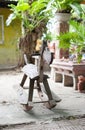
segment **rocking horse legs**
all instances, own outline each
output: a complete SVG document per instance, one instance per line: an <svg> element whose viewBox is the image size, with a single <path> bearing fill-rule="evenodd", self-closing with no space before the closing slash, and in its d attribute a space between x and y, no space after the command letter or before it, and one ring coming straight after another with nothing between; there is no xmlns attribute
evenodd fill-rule
<svg viewBox="0 0 85 130"><path fill-rule="evenodd" d="M20 84L20 85L22 88L27 78L27 76L28 75L24 74L23 78Z"/></svg>
<svg viewBox="0 0 85 130"><path fill-rule="evenodd" d="M56 103L53 99L49 85L47 80L48 76L46 75L44 75L43 78L43 82L45 90L44 90L48 97L49 101L46 103L45 104L46 107L50 109L56 106Z"/></svg>

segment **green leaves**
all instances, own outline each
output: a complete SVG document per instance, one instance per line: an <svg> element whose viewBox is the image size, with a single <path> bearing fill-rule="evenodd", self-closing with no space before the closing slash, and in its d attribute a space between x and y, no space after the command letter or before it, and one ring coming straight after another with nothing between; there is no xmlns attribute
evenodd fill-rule
<svg viewBox="0 0 85 130"><path fill-rule="evenodd" d="M72 42L73 38L73 37L77 37L73 34L75 33L67 32L69 33L64 33L59 35L61 36L57 36L57 40L59 40L60 41L59 46L60 48L64 48L65 49L69 48Z"/></svg>
<svg viewBox="0 0 85 130"><path fill-rule="evenodd" d="M30 7L30 5L29 4L24 2L24 1L21 2L20 0L17 4L17 5L10 4L9 7L11 7L11 10L15 12L17 12L22 11L20 12L28 10Z"/></svg>
<svg viewBox="0 0 85 130"><path fill-rule="evenodd" d="M78 54L77 61L80 62L82 55L81 56L83 48L85 48L85 27L84 23L79 23L75 21L71 20L73 21L69 21L71 22L69 23L72 29L68 32L61 34L58 36L57 35L57 40L59 40L60 41L59 46L60 48L69 49L70 49L71 46L75 46L76 48L75 53L77 53Z"/></svg>
<svg viewBox="0 0 85 130"><path fill-rule="evenodd" d="M13 20L17 17L16 16L13 12L12 15L11 13L6 21L6 25L9 26L12 21Z"/></svg>
<svg viewBox="0 0 85 130"><path fill-rule="evenodd" d="M61 36L57 36L57 39L60 40L60 44L59 47L64 48L69 48L71 44L73 44L77 46L82 49L85 45L85 28L84 24L76 22L77 21L70 21L70 23L69 23L72 28L73 29L69 31L71 32L68 32L64 33L59 35Z"/></svg>
<svg viewBox="0 0 85 130"><path fill-rule="evenodd" d="M47 3L42 0L37 0L39 1L34 1L31 5L30 12L33 13L38 13L42 11L46 8Z"/></svg>
<svg viewBox="0 0 85 130"><path fill-rule="evenodd" d="M22 21L23 25L24 26L26 30L30 31L30 32L37 27L42 23L43 20L46 25L48 20L50 16L50 14L53 12L49 11L51 9L47 9L47 6L49 2L49 0L35 0L31 2L32 1L24 0L19 0L16 6L12 4L13 5L8 5L12 8L11 9L13 12L8 18L6 22L7 25L9 25L12 21L13 20L17 18L18 18Z"/></svg>
<svg viewBox="0 0 85 130"><path fill-rule="evenodd" d="M11 11L14 12L9 15L7 20L6 21L6 25L9 26L12 21L17 18L21 19L22 21L22 16L23 18L22 13L30 8L29 4L24 2L23 0L19 0L18 4L16 5L10 4L9 7L11 7Z"/></svg>
<svg viewBox="0 0 85 130"><path fill-rule="evenodd" d="M16 10L21 11L25 11L29 9L30 7L28 3L19 3L21 4L18 3L16 7Z"/></svg>
<svg viewBox="0 0 85 130"><path fill-rule="evenodd" d="M65 12L63 13L67 12L71 12L72 9L75 4L81 5L79 4L83 1L81 0L54 0L53 2L53 6L56 8L57 12ZM73 6L72 7L72 5L73 5Z"/></svg>

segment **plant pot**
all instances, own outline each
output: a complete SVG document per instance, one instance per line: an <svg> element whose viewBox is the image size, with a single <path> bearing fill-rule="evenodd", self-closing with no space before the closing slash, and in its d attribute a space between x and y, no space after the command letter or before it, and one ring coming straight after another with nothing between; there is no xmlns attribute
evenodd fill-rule
<svg viewBox="0 0 85 130"><path fill-rule="evenodd" d="M56 16L55 17L57 21L65 21L63 22L69 21L70 17L71 14L69 13L56 13Z"/></svg>

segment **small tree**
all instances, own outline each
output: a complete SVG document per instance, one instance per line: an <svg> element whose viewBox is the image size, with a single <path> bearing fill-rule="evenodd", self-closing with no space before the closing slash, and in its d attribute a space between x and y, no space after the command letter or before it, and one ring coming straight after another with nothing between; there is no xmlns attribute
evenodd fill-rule
<svg viewBox="0 0 85 130"><path fill-rule="evenodd" d="M29 60L30 60L31 55L34 51L36 40L42 36L43 32L47 31L46 30L46 26L49 19L52 14L52 12L51 12L49 7L50 3L49 0L18 0L18 1L17 5L12 5L14 4L8 5L10 6L13 13L9 15L8 20L7 18L6 24L9 25L12 21L13 20L17 18L19 18L21 20L22 30L22 35L19 42L19 46L22 52L26 54ZM20 64L22 64L21 62Z"/></svg>

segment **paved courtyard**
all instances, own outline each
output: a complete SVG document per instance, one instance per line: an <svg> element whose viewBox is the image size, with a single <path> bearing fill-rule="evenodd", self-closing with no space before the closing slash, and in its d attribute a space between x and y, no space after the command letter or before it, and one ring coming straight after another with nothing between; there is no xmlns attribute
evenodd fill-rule
<svg viewBox="0 0 85 130"><path fill-rule="evenodd" d="M79 121L80 119L76 120L74 120L75 118L85 117L85 95L84 93L80 93L77 91L76 91L71 87L65 87L61 84L63 83L56 83L50 79L48 79L49 84L51 89L61 100L61 102L57 103L56 107L50 110L46 108L43 104L44 103L37 103L33 104L33 108L31 111L27 112L24 111L19 103L17 99L17 95L13 87L15 85L19 84L21 81L23 74L23 73L17 70L18 71L10 71L0 72L0 127L2 126L6 126L17 125L22 124L23 125L21 129L22 130L24 126L23 124L31 124L32 122L32 127L34 127L34 123L38 125L35 127L35 130L37 129L36 127L38 126L39 130L43 130L46 126L46 130L48 129L50 130L50 126L52 123L50 122L53 122L53 128L51 130L53 130L57 128L57 130L60 128L60 130L79 130L85 130L84 119L85 118L82 118L83 121L81 122ZM66 119L73 119L68 123L73 123L77 124L78 123L79 124L75 126L75 129L71 128L71 126L70 124L68 129L66 125L68 121L69 120L65 120ZM40 100L36 91L35 90L33 100L36 101ZM59 122L54 122L60 120L61 120L60 124L64 126L63 129L59 124ZM27 80L25 85L28 86L28 80ZM83 125L82 129L81 128L81 123L83 123ZM31 130L30 126L29 125L29 130ZM63 122L63 118L64 120L64 124ZM2 129L5 130L5 129L6 128ZM15 129L14 129L12 130L17 130ZM19 125L18 127L20 127ZM9 129L11 130L11 128ZM27 89L26 90L27 92ZM76 122L77 120L77 123ZM43 125L44 124L46 125ZM27 126L28 128L28 125ZM76 129L77 128L79 129Z"/></svg>
<svg viewBox="0 0 85 130"><path fill-rule="evenodd" d="M55 120L43 122L34 123L26 124L18 125L14 126L16 125L12 126L5 126L3 129L3 127L0 129L5 130L85 130L85 118L82 118L78 119L74 119L66 120L62 120L58 121L57 119L57 121Z"/></svg>

